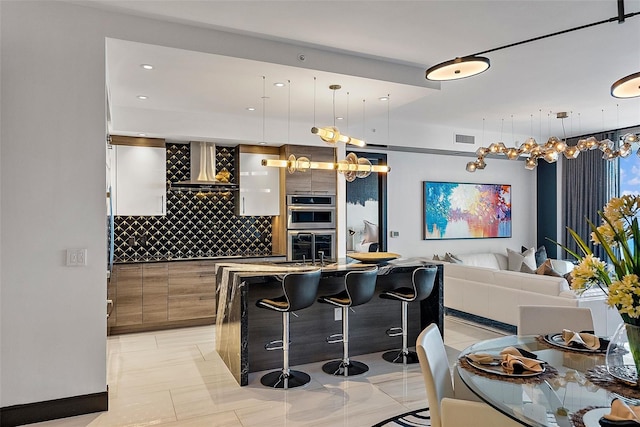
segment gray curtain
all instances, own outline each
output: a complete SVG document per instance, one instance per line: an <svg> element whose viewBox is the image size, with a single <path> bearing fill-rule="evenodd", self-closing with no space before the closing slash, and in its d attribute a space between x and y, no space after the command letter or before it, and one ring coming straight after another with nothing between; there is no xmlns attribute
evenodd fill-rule
<svg viewBox="0 0 640 427"><path fill-rule="evenodd" d="M594 254L604 260L606 256L600 245L592 245L591 240L591 230L585 219L586 217L596 225L600 225L600 218L597 212L602 211L609 199L618 195L618 160L610 161L602 159L602 152L597 149L589 151L581 152L577 159L571 160L563 159L562 175L564 200L563 207L564 242L566 247L580 254L579 249L565 227L568 227L576 231L583 240L588 243ZM608 137L613 142L618 142L618 132L608 132L602 134L594 135L599 141ZM569 145L576 145L578 138L572 138L567 141ZM564 257L569 258L573 257L563 251Z"/></svg>

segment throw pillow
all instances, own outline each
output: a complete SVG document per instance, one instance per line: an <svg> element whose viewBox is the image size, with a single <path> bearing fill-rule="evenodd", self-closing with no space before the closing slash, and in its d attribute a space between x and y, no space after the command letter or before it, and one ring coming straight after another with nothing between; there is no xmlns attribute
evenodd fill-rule
<svg viewBox="0 0 640 427"><path fill-rule="evenodd" d="M364 224L364 235L362 243L378 243L379 238L378 235L378 226L366 220L363 220Z"/></svg>
<svg viewBox="0 0 640 427"><path fill-rule="evenodd" d="M545 246L540 246L535 252L535 256L536 268L541 266L548 258ZM528 250L527 249L526 247L522 246L521 248L521 252L523 253Z"/></svg>
<svg viewBox="0 0 640 427"><path fill-rule="evenodd" d="M446 252L443 260L450 263L461 264L463 263L462 260L461 260L454 255L450 253Z"/></svg>
<svg viewBox="0 0 640 427"><path fill-rule="evenodd" d="M570 288L571 288L573 277L571 276L571 272L570 272L568 273L567 273L563 276L567 282Z"/></svg>
<svg viewBox="0 0 640 427"><path fill-rule="evenodd" d="M527 250L523 253L518 252L511 249L507 249L508 261L508 270L513 271L519 272L521 269L523 263L526 263L530 269L536 269L535 260L535 247Z"/></svg>
<svg viewBox="0 0 640 427"><path fill-rule="evenodd" d="M536 272L536 270L530 268L527 264L523 263L522 263L521 267L520 272L531 274L535 274Z"/></svg>
<svg viewBox="0 0 640 427"><path fill-rule="evenodd" d="M438 254L434 254L432 260L437 261L444 261L444 259L441 259Z"/></svg>
<svg viewBox="0 0 640 427"><path fill-rule="evenodd" d="M545 275L557 277L563 277L562 275L554 270L551 264L551 260L547 259L538 269L537 267L536 273L540 275Z"/></svg>

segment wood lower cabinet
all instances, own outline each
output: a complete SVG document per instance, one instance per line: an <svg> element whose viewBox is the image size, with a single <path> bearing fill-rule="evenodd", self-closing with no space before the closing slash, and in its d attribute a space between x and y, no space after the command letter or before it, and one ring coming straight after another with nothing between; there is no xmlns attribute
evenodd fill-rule
<svg viewBox="0 0 640 427"><path fill-rule="evenodd" d="M213 270L214 262L210 261L195 262L184 261L182 262L171 262L128 264L115 265L110 280L108 290L108 298L114 301L114 306L108 321L110 333L131 332L203 324L215 323L216 308Z"/></svg>
<svg viewBox="0 0 640 427"><path fill-rule="evenodd" d="M143 323L168 321L168 263L153 263L151 264L143 264L142 297L142 319Z"/></svg>
<svg viewBox="0 0 640 427"><path fill-rule="evenodd" d="M215 289L214 263L209 261L183 262L170 264L169 269L168 304L168 320L179 320L215 317L216 312Z"/></svg>
<svg viewBox="0 0 640 427"><path fill-rule="evenodd" d="M107 325L111 334L164 329L177 327L213 324L216 319L216 302L214 268L215 263L223 260L156 262L129 264L118 264L114 266L108 285L107 295L114 303ZM284 256L275 256L260 258L234 258L232 262L255 262L284 261Z"/></svg>
<svg viewBox="0 0 640 427"><path fill-rule="evenodd" d="M113 271L112 284L115 278L115 291L116 295L115 304L115 326L119 326L138 325L142 324L142 265L137 264L133 265L123 265L115 266Z"/></svg>

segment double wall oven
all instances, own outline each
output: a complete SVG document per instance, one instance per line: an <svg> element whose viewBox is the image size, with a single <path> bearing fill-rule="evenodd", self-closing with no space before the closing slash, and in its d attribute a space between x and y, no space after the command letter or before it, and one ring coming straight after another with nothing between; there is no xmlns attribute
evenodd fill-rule
<svg viewBox="0 0 640 427"><path fill-rule="evenodd" d="M336 214L335 195L287 195L287 216L288 260L292 261L320 259L322 253L325 259L336 259Z"/></svg>

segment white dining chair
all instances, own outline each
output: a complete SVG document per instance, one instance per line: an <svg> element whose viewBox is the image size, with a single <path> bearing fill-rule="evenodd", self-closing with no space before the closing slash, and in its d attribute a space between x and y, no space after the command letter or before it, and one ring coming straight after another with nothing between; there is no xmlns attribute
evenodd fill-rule
<svg viewBox="0 0 640 427"><path fill-rule="evenodd" d="M431 324L421 332L417 339L416 349L424 380L429 407L432 427L459 427L463 426L486 427L514 427L521 425L486 404L479 402L456 399L455 392L452 382L446 351L437 324Z"/></svg>
<svg viewBox="0 0 640 427"><path fill-rule="evenodd" d="M519 308L519 318L517 331L519 335L535 335L561 332L564 328L574 331L594 331L594 324L591 309L587 307L549 306L521 305Z"/></svg>

